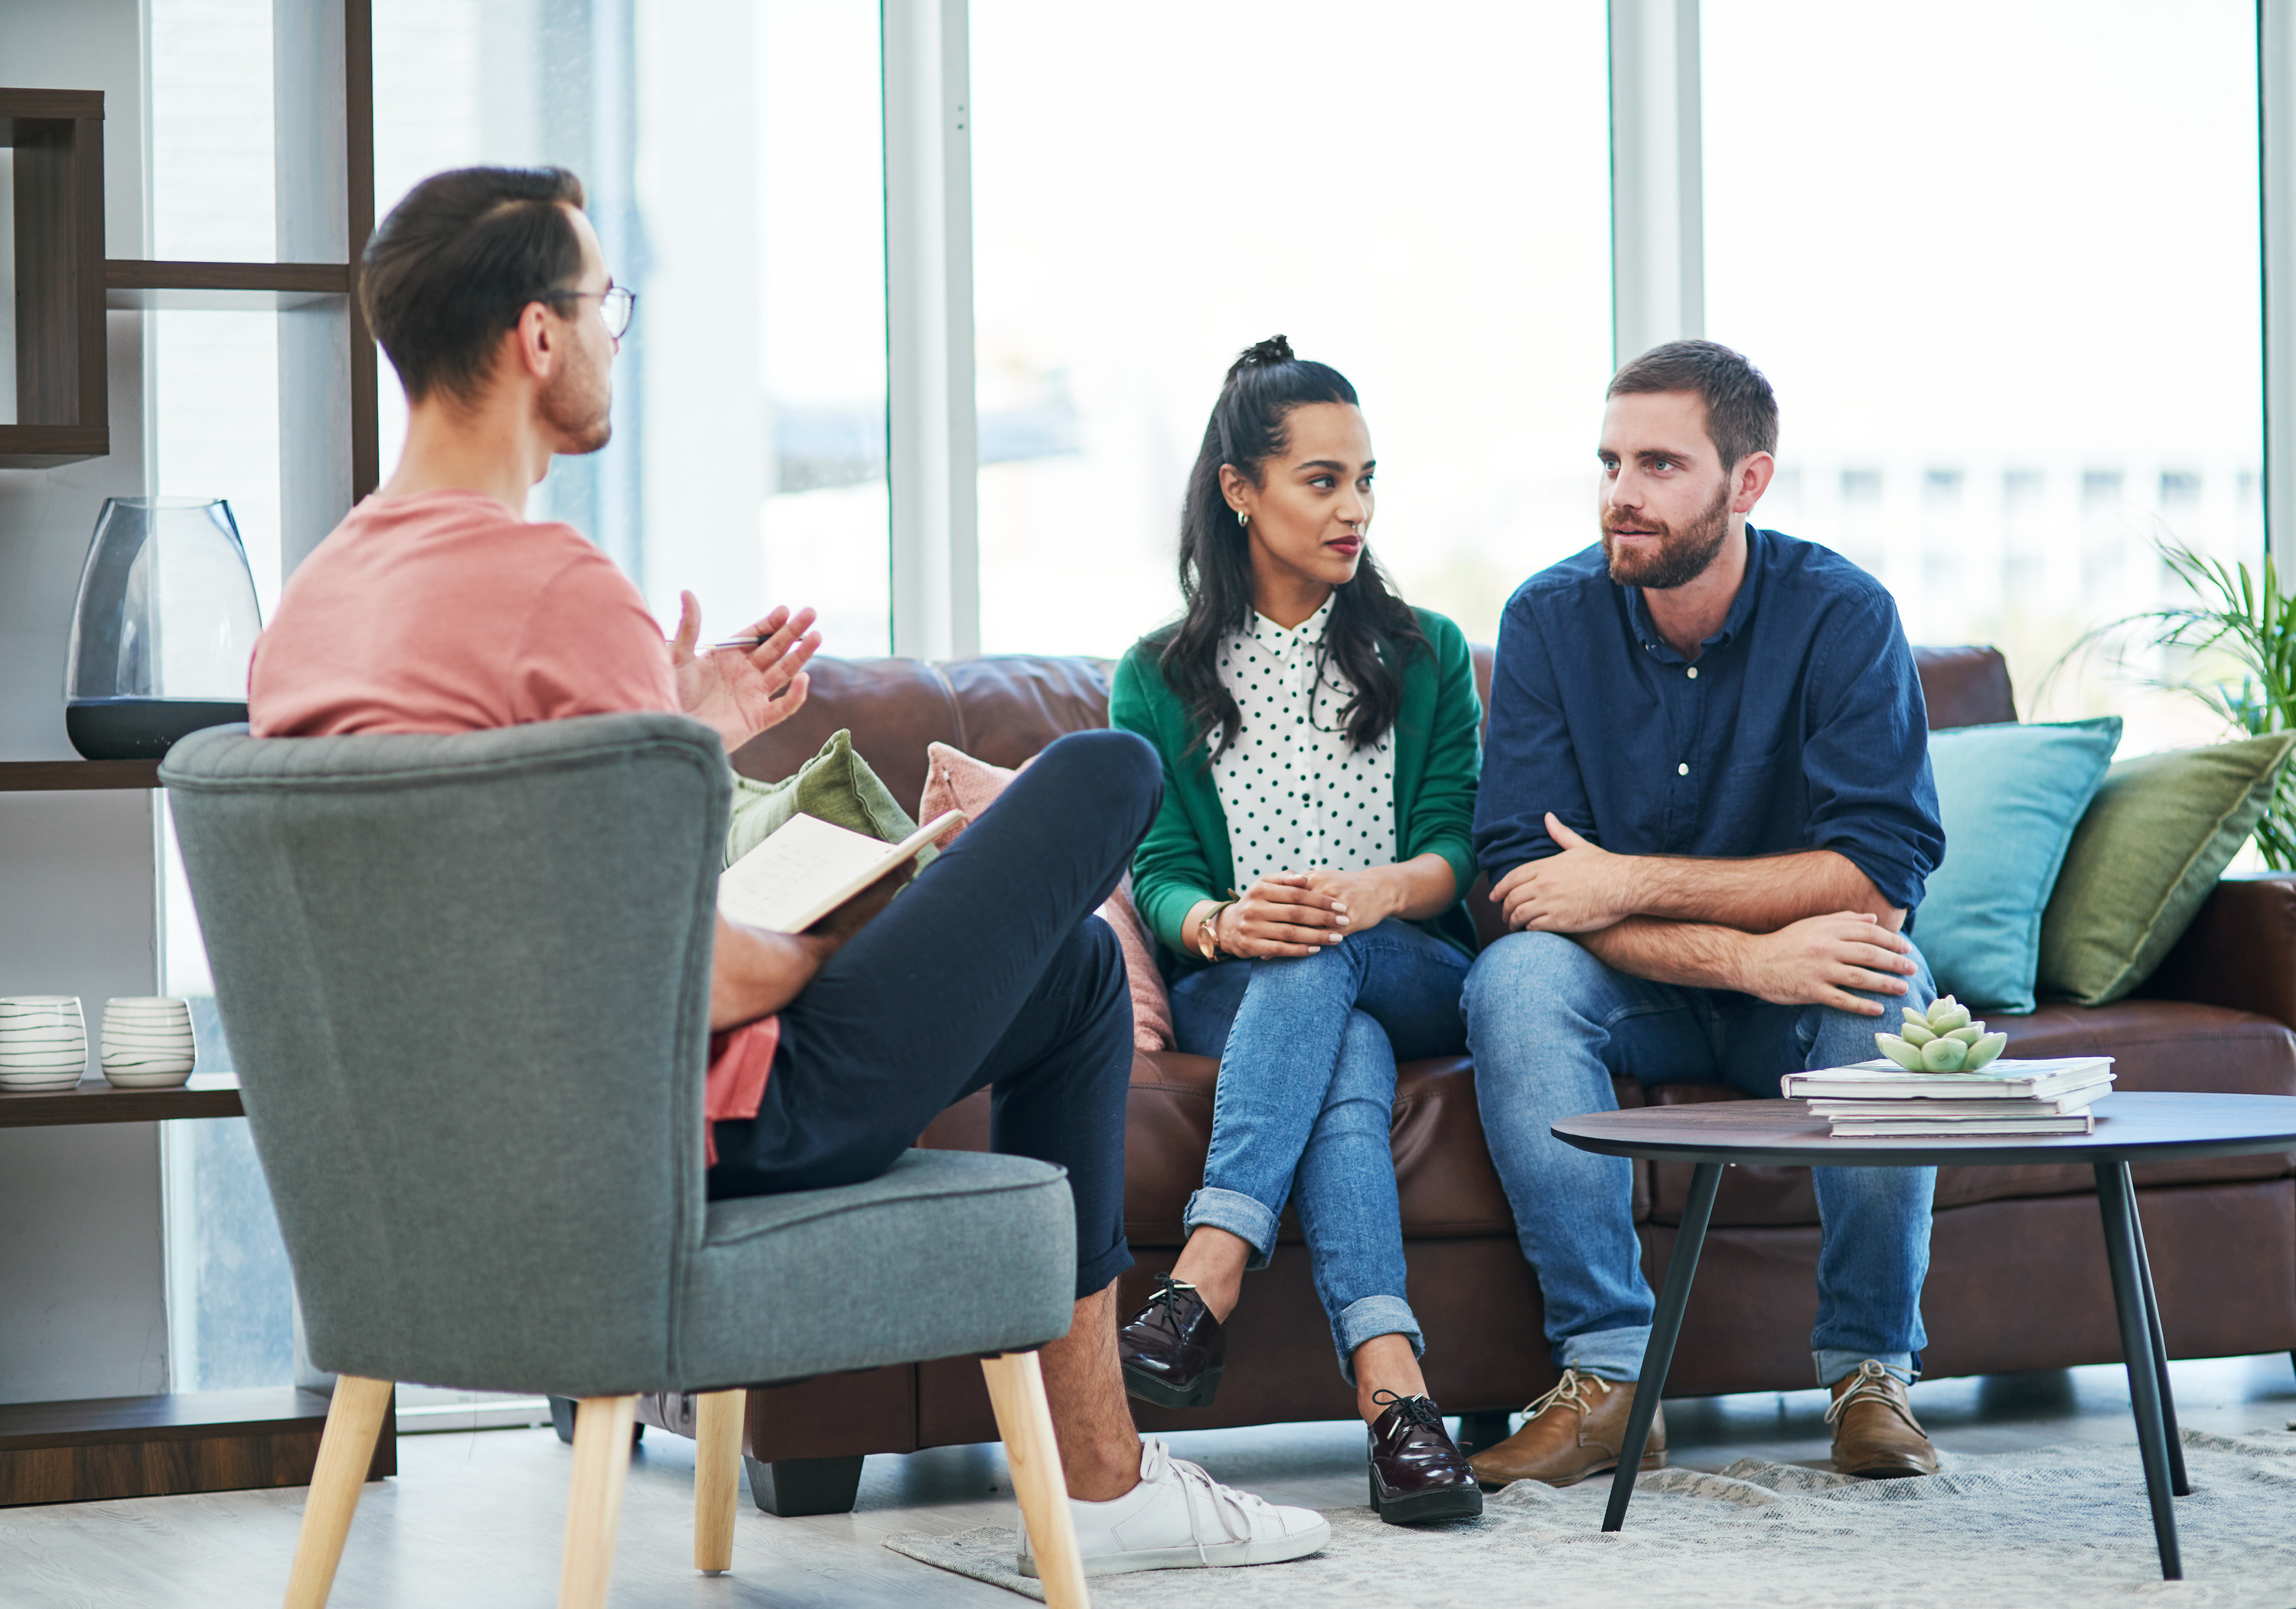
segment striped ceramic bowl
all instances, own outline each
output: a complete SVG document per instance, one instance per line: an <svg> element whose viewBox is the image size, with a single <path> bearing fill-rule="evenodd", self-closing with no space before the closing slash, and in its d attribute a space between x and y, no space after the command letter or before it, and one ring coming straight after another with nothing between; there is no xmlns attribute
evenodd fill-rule
<svg viewBox="0 0 2296 1609"><path fill-rule="evenodd" d="M53 1089L76 1085L85 1072L87 1060L87 1038L78 997L62 996L0 997L0 1090Z"/></svg>
<svg viewBox="0 0 2296 1609"><path fill-rule="evenodd" d="M100 1059L107 1080L121 1088L164 1088L180 1085L189 1078L196 1061L196 1045L186 1001L163 997L120 997L107 1002L102 1022Z"/></svg>

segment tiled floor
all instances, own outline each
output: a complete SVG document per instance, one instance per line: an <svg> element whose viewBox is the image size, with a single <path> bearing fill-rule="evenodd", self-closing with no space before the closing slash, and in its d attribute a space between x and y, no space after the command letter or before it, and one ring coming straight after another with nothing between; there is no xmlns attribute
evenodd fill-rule
<svg viewBox="0 0 2296 1609"><path fill-rule="evenodd" d="M691 1571L692 1443L651 1431L633 1465L612 1596L616 1606L660 1605L1014 1609L1009 1594L911 1562L877 1545L890 1531L1009 1523L1013 1513L1001 1454L988 1446L869 1459L856 1514L785 1522L756 1512L744 1495L732 1574L703 1579ZM538 1609L554 1602L569 1456L548 1430L498 1430L402 1438L398 1478L366 1488L332 1601L340 1609ZM0 1605L8 1609L237 1609L279 1601L304 1495L299 1490L0 1511ZM2125 1378L2117 1367L1931 1383L1915 1389L1916 1408L1943 1449L1975 1454L2070 1441L2132 1442ZM1176 1436L1175 1450L1274 1499L1327 1507L1362 1501L1361 1432L1347 1424L1304 1424ZM1714 1469L1742 1456L1822 1464L1828 1448L1823 1395L1816 1391L1679 1401L1667 1408L1676 1462ZM2174 1365L2173 1383L2185 1424L2220 1432L2286 1428L2296 1417L2296 1375L2286 1354ZM1217 1603L1187 1577L1173 1577L1176 1604Z"/></svg>

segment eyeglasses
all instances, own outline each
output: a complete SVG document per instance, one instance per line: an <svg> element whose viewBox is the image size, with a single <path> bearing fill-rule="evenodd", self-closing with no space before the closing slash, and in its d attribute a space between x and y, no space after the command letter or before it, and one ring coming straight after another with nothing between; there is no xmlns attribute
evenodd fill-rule
<svg viewBox="0 0 2296 1609"><path fill-rule="evenodd" d="M610 336L618 341L627 332L634 317L636 291L611 283L603 291L555 291L544 293L538 300L554 301L596 297L600 301L600 315Z"/></svg>

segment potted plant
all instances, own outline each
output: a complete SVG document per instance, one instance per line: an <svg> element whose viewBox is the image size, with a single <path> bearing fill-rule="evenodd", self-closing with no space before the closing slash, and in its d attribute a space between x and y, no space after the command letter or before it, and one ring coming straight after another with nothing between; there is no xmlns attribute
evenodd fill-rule
<svg viewBox="0 0 2296 1609"><path fill-rule="evenodd" d="M2296 728L2296 598L2283 590L2273 560L2267 554L2258 575L2245 563L2228 563L2174 538L2158 538L2152 545L2169 571L2192 593L2192 601L2122 616L2085 633L2052 671L2094 647L2110 644L2116 664L2144 685L2196 698L2238 732L2258 736ZM2276 872L2296 869L2296 768L2284 767L2276 781L2275 798L2255 828L2254 840L2267 866ZM2136 650L2161 651L2169 671L2139 670L2130 662Z"/></svg>

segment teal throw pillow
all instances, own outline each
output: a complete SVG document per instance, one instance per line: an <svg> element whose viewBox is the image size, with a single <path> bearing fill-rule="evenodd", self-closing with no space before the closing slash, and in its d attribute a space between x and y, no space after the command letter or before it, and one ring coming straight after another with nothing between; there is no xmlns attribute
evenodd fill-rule
<svg viewBox="0 0 2296 1609"><path fill-rule="evenodd" d="M1974 1007L2014 1013L2034 1010L2042 918L2074 831L2104 777L2122 733L2120 717L2052 724L1999 724L1933 732L1929 749L1946 836L1945 861L1930 877L1913 933L1939 989Z"/></svg>

